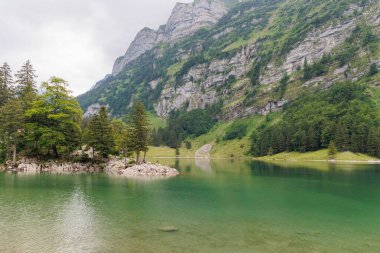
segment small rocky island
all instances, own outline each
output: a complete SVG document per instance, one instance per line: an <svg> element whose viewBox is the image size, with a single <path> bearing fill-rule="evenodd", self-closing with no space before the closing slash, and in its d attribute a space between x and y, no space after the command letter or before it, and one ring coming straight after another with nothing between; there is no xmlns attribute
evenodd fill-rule
<svg viewBox="0 0 380 253"><path fill-rule="evenodd" d="M149 163L136 164L131 166L125 166L125 161L118 159L111 159L107 164L105 168L104 172L109 175L118 175L127 177L132 178L163 178L171 177L179 175L179 171L173 168L159 164Z"/></svg>
<svg viewBox="0 0 380 253"><path fill-rule="evenodd" d="M150 163L134 164L130 164L128 159L111 158L103 163L75 163L51 161L41 162L34 159L22 159L16 164L8 163L4 166L0 166L0 171L6 171L15 173L30 174L37 174L48 173L52 174L91 173L103 173L110 175L120 176L130 178L167 178L179 175L179 171L164 165Z"/></svg>

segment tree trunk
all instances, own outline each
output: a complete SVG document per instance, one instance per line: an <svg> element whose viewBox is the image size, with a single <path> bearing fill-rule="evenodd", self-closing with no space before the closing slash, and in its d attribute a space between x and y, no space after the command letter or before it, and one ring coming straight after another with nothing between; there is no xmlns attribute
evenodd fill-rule
<svg viewBox="0 0 380 253"><path fill-rule="evenodd" d="M140 164L140 151L136 151L136 164Z"/></svg>
<svg viewBox="0 0 380 253"><path fill-rule="evenodd" d="M144 153L143 163L146 163L146 156L147 152L145 150Z"/></svg>
<svg viewBox="0 0 380 253"><path fill-rule="evenodd" d="M127 150L125 149L123 150L124 158L124 163L126 169L127 167Z"/></svg>
<svg viewBox="0 0 380 253"><path fill-rule="evenodd" d="M17 153L17 146L15 143L13 146L13 165L15 166L16 165Z"/></svg>
<svg viewBox="0 0 380 253"><path fill-rule="evenodd" d="M57 158L59 157L59 155L56 145L53 145L52 147L53 153L56 159Z"/></svg>

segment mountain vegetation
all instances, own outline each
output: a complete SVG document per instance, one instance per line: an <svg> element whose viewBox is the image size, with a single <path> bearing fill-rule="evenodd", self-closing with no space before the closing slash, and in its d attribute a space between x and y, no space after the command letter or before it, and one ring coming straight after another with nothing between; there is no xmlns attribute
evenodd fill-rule
<svg viewBox="0 0 380 253"><path fill-rule="evenodd" d="M332 149L330 145L336 146L338 151L349 151L369 154L373 156L380 157L380 120L379 113L373 100L370 88L366 85L362 85L350 82L346 83L338 84L327 90L314 93L306 94L287 106L280 118L274 120L269 118L258 129L252 136L252 153L256 156L264 156L284 152L296 151L301 152L314 151L326 148Z"/></svg>
<svg viewBox="0 0 380 253"><path fill-rule="evenodd" d="M165 145L175 149L192 144L192 149L200 147L197 140L205 136L213 136L212 132L225 122L234 121L213 139L206 138L216 147L237 140L248 155L263 156L288 151L305 152L328 148L330 143L334 142L338 151L348 151L365 153L379 157L378 143L379 127L378 119L379 105L378 96L380 56L379 6L377 1L367 0L360 1L348 0L339 1L273 0L267 1L253 0L249 1L228 1L228 12L214 24L201 28L195 33L171 43L159 43L128 64L116 75L108 76L87 93L77 97L83 109L95 103L106 105L114 117L122 117L132 109L133 101L140 99L150 112L166 119L166 127L155 127L152 132L151 145L158 146ZM257 114L266 120L241 121L240 118L256 118Z"/></svg>

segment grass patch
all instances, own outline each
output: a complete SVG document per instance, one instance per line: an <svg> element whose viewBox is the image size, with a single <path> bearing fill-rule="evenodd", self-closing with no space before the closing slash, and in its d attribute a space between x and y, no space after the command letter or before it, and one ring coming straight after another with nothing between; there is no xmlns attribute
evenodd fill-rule
<svg viewBox="0 0 380 253"><path fill-rule="evenodd" d="M286 152L277 154L270 156L265 156L256 159L267 161L273 160L292 161L329 161L328 153L328 149L323 149L318 151L302 153L296 152ZM339 152L336 157L335 161L374 161L379 159L363 154L350 152Z"/></svg>
<svg viewBox="0 0 380 253"><path fill-rule="evenodd" d="M159 147L155 147L151 146L148 151L147 154L148 159L150 159L162 157L176 157L176 150L172 148L163 146ZM193 150L189 150L185 148L180 148L180 157L194 157L195 152Z"/></svg>
<svg viewBox="0 0 380 253"><path fill-rule="evenodd" d="M170 66L167 70L167 74L170 76L174 76L180 71L182 67L186 62L186 60L182 60L184 61L177 62L177 63Z"/></svg>
<svg viewBox="0 0 380 253"><path fill-rule="evenodd" d="M150 124L152 129L164 128L166 127L166 120L157 116L154 114L149 112L148 117Z"/></svg>

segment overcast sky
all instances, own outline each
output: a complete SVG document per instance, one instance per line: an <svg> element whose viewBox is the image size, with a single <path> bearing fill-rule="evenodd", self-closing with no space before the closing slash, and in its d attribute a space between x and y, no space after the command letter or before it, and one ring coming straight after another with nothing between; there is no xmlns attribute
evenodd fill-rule
<svg viewBox="0 0 380 253"><path fill-rule="evenodd" d="M76 96L83 93L112 70L113 63L116 58L124 54L128 46L138 31L144 27L158 28L159 25L166 23L173 7L178 0L0 0L0 63L7 62L11 65L14 74L24 62L29 58L36 69L39 83L48 79L53 75L61 77L68 81L71 89ZM192 2L189 0L183 0L180 2Z"/></svg>

